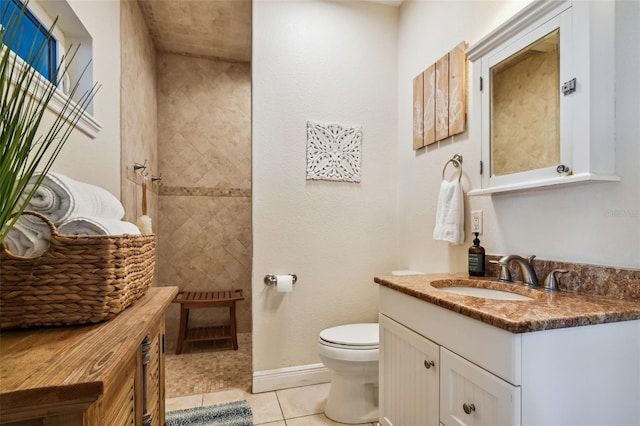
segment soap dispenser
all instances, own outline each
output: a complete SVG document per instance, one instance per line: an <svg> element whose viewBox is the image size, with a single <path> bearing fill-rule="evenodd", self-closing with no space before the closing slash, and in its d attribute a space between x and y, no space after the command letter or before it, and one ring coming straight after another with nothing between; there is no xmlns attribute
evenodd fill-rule
<svg viewBox="0 0 640 426"><path fill-rule="evenodd" d="M479 233L478 232L474 232L475 237L473 241L473 246L470 247L468 251L468 271L469 275L474 276L485 276L485 249L480 245L480 241L478 237Z"/></svg>

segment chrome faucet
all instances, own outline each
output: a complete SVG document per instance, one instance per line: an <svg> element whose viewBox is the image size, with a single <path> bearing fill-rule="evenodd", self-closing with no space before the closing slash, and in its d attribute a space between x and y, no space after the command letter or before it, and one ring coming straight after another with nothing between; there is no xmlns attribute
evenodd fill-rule
<svg viewBox="0 0 640 426"><path fill-rule="evenodd" d="M519 266L521 270L522 278L522 282L532 287L539 287L547 291L559 291L558 283L559 279L557 275L570 272L566 269L555 269L550 272L541 285L539 283L534 269L533 268L533 262L535 255L530 256L526 259L517 255L509 255L501 257L498 261L490 260L491 263L494 263L500 266L500 274L498 278L500 281L507 282L513 282L508 266L511 261L515 261Z"/></svg>
<svg viewBox="0 0 640 426"><path fill-rule="evenodd" d="M558 282L558 278L556 274L560 274L569 273L569 270L565 269L553 269L548 275L543 282L542 287L544 290L551 291L559 291Z"/></svg>
<svg viewBox="0 0 640 426"><path fill-rule="evenodd" d="M501 258L497 263L502 266L504 271L511 261L515 261L521 269L522 281L526 284L532 287L536 287L539 285L537 277L532 265L535 255L530 256L526 259L520 256L516 255L509 255Z"/></svg>

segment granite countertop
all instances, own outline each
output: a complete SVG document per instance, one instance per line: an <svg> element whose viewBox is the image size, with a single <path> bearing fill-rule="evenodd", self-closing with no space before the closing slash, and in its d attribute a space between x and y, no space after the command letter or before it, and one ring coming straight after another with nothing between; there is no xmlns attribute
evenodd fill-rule
<svg viewBox="0 0 640 426"><path fill-rule="evenodd" d="M514 333L521 333L640 319L640 299L618 299L581 292L560 291L552 292L531 288L520 283L504 283L484 278L474 278L462 273L448 274L405 275L401 276L392 275L375 277L374 281L378 284L505 330ZM458 280L466 280L465 286L479 287L506 290L531 297L534 300L520 301L486 299L456 294L437 289L438 286L455 286Z"/></svg>

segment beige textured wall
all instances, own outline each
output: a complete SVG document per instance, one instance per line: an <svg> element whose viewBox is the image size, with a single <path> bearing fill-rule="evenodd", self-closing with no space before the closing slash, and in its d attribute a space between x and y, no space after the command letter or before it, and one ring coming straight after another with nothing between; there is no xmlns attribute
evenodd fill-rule
<svg viewBox="0 0 640 426"><path fill-rule="evenodd" d="M106 0L97 1L69 0L68 2L73 11L92 37L93 56L92 60L94 81L99 83L101 87L93 102L93 117L102 127L94 140L76 129L68 140L53 166L51 170L68 175L71 178L103 187L119 198L120 194L120 106L120 43L120 3ZM47 114L46 121L52 117Z"/></svg>
<svg viewBox="0 0 640 426"><path fill-rule="evenodd" d="M253 374L275 369L320 363L317 353L318 333L325 328L342 324L378 321L378 288L372 277L397 269L397 177L395 136L396 132L396 37L398 12L396 8L369 2L332 2L316 0L301 2L276 2L258 1L253 4L253 208L254 244L253 277ZM306 120L362 126L361 183L306 180ZM263 283L264 274L282 274L296 272L298 280L292 293L280 293ZM412 89L411 79L404 81Z"/></svg>
<svg viewBox="0 0 640 426"><path fill-rule="evenodd" d="M243 289L245 299L237 305L238 332L251 332L251 256L252 248L251 225L251 77L249 64L229 62L164 53L157 53L159 166L163 177L160 189L158 271L159 285L177 285L183 290L209 291L236 288ZM193 311L190 320L193 325L223 324L228 321L228 309L206 309ZM170 346L175 345L179 318L178 305L172 305L167 312L167 334Z"/></svg>
<svg viewBox="0 0 640 426"><path fill-rule="evenodd" d="M158 185L151 183L150 176L159 174L157 156L158 147L157 134L156 64L156 52L137 1L122 1L121 6L121 32L122 36L121 59L121 160L120 166L122 202L126 211L125 220L134 222L142 213L142 192L143 174L133 171L133 164L147 162L147 214L151 217L157 234L158 214Z"/></svg>
<svg viewBox="0 0 640 426"><path fill-rule="evenodd" d="M616 110L614 147L616 159L615 174L621 177L621 182L601 183L489 196L465 197L466 231L470 228L470 211L483 210L483 233L479 239L488 254L504 254L537 255L537 259L547 259L577 263L614 266L636 269L640 268L640 171L638 167L640 123L639 80L640 56L628 54L628 46L640 45L640 3L635 1L615 2L615 96ZM427 272L454 272L467 270L467 250L474 236L468 231L465 244L453 246L431 239L443 164L457 152L464 156L462 183L465 191L480 187L480 129L478 112L470 109L468 131L449 142L435 146L422 155L415 155L412 149L412 79L417 73L441 54L442 50L464 39L472 46L528 3L522 0L446 2L429 2L405 0L401 7L398 49L398 88L397 99L399 170L399 201L400 229L399 238L400 266ZM468 103L472 106L477 92L470 90ZM469 72L469 82L478 77ZM575 2L595 6L597 2Z"/></svg>

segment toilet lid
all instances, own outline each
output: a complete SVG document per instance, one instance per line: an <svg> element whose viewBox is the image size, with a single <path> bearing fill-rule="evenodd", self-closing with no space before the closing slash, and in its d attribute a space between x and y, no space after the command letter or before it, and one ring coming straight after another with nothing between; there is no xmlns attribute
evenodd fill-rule
<svg viewBox="0 0 640 426"><path fill-rule="evenodd" d="M364 349L377 348L379 344L379 328L378 323L360 323L358 324L351 324L338 326L326 329L320 332L320 339L325 342L332 344L331 346L337 345Z"/></svg>

